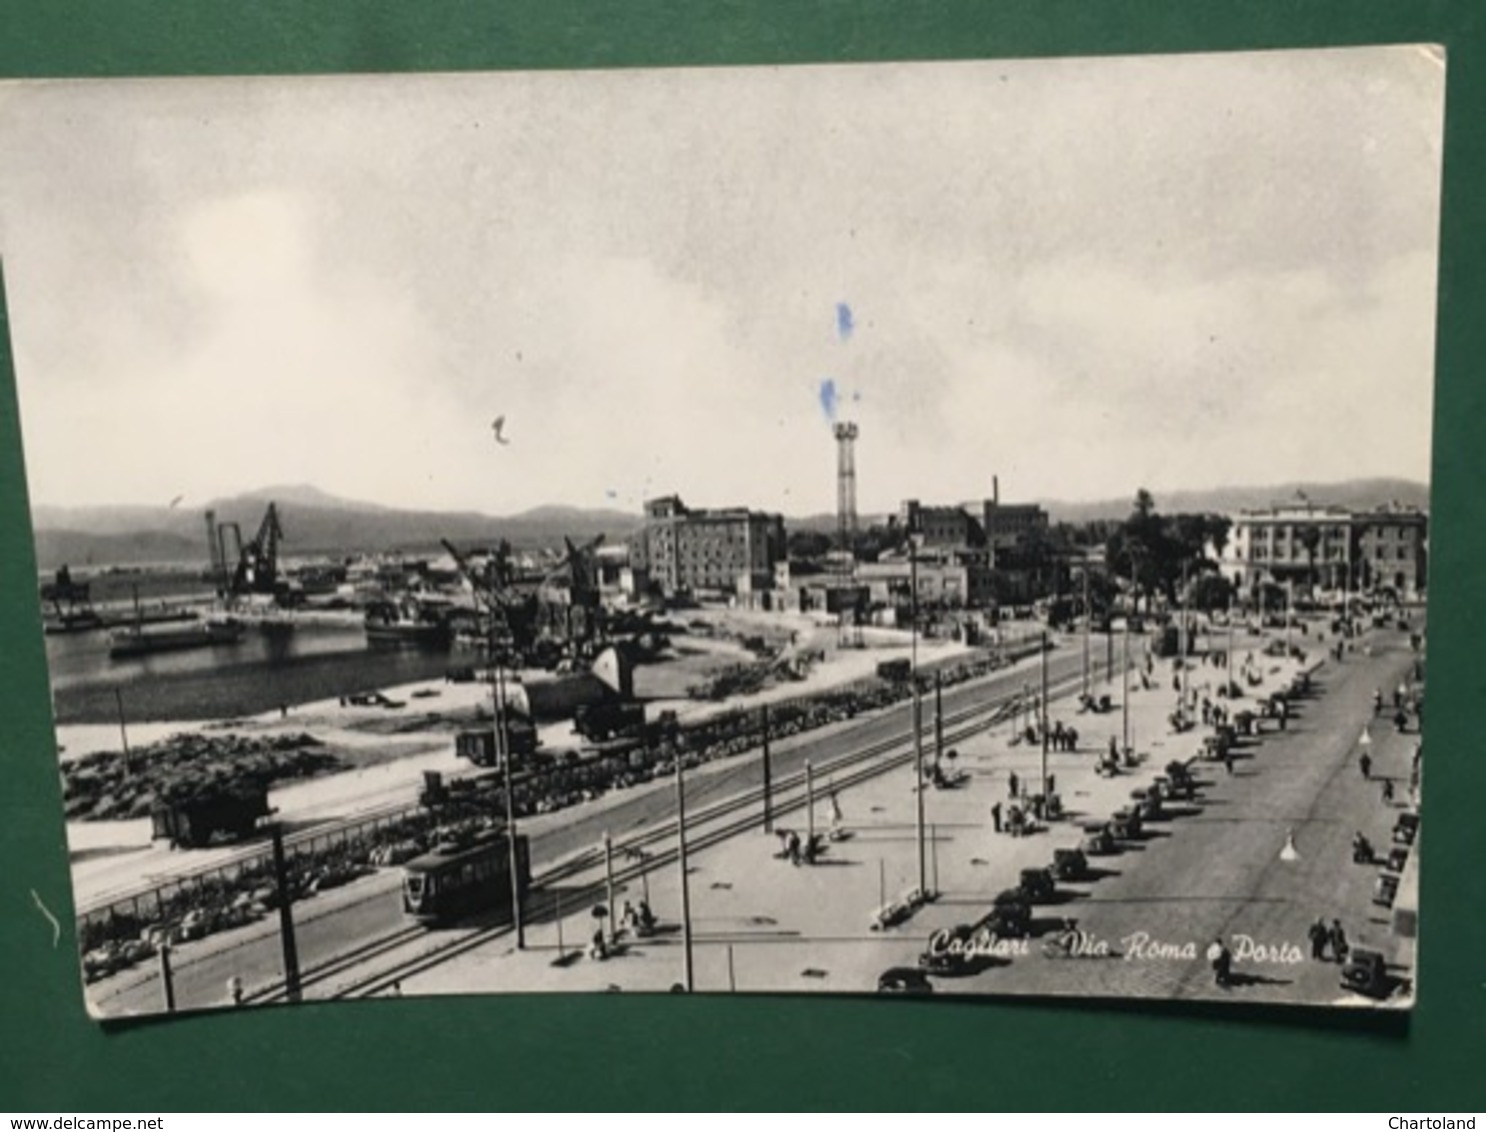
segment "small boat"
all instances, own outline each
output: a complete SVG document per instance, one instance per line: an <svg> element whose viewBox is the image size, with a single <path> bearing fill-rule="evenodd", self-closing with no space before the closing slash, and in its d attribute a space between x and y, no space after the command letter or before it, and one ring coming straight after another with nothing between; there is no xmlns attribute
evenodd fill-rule
<svg viewBox="0 0 1486 1132"><path fill-rule="evenodd" d="M114 660L164 652L240 643L247 629L242 622L231 618L212 618L186 625L152 626L138 625L111 634L109 654Z"/></svg>
<svg viewBox="0 0 1486 1132"><path fill-rule="evenodd" d="M373 603L367 607L364 622L368 643L374 645L412 646L430 648L447 648L452 644L454 633L443 608L413 601L397 602L386 600Z"/></svg>

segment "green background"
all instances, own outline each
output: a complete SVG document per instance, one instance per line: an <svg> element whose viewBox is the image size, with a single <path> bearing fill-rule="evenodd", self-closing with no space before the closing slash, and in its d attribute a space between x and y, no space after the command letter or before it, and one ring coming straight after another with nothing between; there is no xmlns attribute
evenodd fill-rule
<svg viewBox="0 0 1486 1132"><path fill-rule="evenodd" d="M1432 541L1429 833L1419 1005L1410 1020L1293 1009L1239 1012L1158 1003L1141 1005L850 998L609 996L412 1000L261 1010L101 1029L84 1015L71 937L56 947L31 891L59 912L70 907L11 358L0 335L0 795L0 1108L52 1112L249 1109L508 1109L549 1107L828 1108L1357 1108L1398 1111L1486 1108L1486 941L1481 814L1486 754L1475 741L1484 672L1470 660L1486 605L1471 576L1485 551L1479 365L1486 352L1486 192L1486 34L1480 0L1277 0L1083 0L709 3L639 0L624 3L239 0L0 0L0 77L339 72L770 63L1220 50L1430 41L1448 46L1448 97Z"/></svg>

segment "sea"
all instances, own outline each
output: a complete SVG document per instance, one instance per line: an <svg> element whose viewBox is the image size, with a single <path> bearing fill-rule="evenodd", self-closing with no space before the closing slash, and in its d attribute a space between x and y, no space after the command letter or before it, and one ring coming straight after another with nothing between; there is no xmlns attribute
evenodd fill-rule
<svg viewBox="0 0 1486 1132"><path fill-rule="evenodd" d="M318 700L331 699L397 685L445 677L451 669L475 663L472 655L458 650L369 645L361 625L305 622L292 627L251 625L238 643L118 659L109 657L109 633L102 631L50 635L45 638L57 724L112 722L118 720L121 708L127 721L193 721L233 719Z"/></svg>

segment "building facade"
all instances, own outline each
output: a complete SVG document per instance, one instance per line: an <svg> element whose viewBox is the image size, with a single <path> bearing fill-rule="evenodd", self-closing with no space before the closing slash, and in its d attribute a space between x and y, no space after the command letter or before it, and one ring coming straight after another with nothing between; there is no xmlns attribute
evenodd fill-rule
<svg viewBox="0 0 1486 1132"><path fill-rule="evenodd" d="M682 594L741 594L773 587L775 565L786 558L785 528L781 515L750 511L744 508L690 509L675 495L646 502L646 527L631 543L631 566L642 571L666 597Z"/></svg>
<svg viewBox="0 0 1486 1132"><path fill-rule="evenodd" d="M1420 598L1426 589L1427 514L1414 508L1392 507L1363 511L1309 505L1238 512L1230 516L1232 527L1218 557L1221 572L1243 595L1255 592L1262 584L1288 584L1329 591L1359 593L1390 591L1404 601Z"/></svg>

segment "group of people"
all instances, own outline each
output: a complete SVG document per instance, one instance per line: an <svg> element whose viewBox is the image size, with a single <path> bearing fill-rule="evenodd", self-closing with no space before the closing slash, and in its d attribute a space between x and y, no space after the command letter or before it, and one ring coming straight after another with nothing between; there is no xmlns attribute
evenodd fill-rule
<svg viewBox="0 0 1486 1132"><path fill-rule="evenodd" d="M642 899L637 905L628 900L624 902L618 921L618 933L631 932L642 938L653 934L657 921L646 900ZM606 936L602 922L592 936L588 952L590 959L605 960L612 954L612 943Z"/></svg>
<svg viewBox="0 0 1486 1132"><path fill-rule="evenodd" d="M1330 960L1338 963L1345 962L1350 950L1350 945L1339 919L1333 918L1329 926L1323 917L1319 917L1310 927L1307 934L1310 941L1312 959L1320 961ZM1327 955L1328 948L1332 954Z"/></svg>

